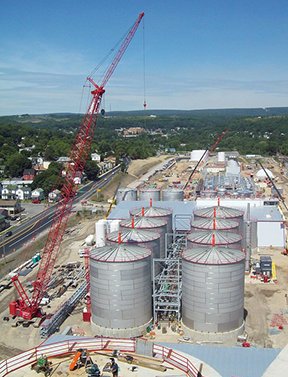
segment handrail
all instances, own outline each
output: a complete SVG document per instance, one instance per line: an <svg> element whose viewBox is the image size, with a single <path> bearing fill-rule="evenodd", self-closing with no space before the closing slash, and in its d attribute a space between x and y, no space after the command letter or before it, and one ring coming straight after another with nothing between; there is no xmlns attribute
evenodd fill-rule
<svg viewBox="0 0 288 377"><path fill-rule="evenodd" d="M21 353L15 356L0 362L0 377L4 377L19 369L36 362L38 358L44 355L48 357L73 353L80 348L85 348L90 351L103 350L118 350L122 352L127 352L134 353L136 350L136 340L134 339L98 337L100 338L83 338L67 340L48 344L41 344L37 347ZM176 352L172 349L160 345L154 344L153 347L153 353L160 356L168 363L178 368L190 377L197 377L198 370L186 356Z"/></svg>

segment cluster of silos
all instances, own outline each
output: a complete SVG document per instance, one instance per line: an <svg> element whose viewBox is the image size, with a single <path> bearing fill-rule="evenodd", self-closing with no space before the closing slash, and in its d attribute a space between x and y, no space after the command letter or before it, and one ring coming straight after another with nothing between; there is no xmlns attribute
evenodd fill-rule
<svg viewBox="0 0 288 377"><path fill-rule="evenodd" d="M182 254L182 320L185 331L195 340L203 341L226 340L233 340L244 331L244 289L245 255L242 248L242 238L240 231L243 227L243 212L219 205L214 207L199 209L194 212L194 219L191 232L187 237L187 248Z"/></svg>
<svg viewBox="0 0 288 377"><path fill-rule="evenodd" d="M123 201L136 201L137 199L140 201L147 201L152 200L153 202L158 201L183 201L184 197L184 190L175 188L161 190L158 188L147 188L149 187L140 189L137 193L137 189L123 188L119 188L116 195L116 203Z"/></svg>
<svg viewBox="0 0 288 377"><path fill-rule="evenodd" d="M152 315L152 286L153 274L160 273L160 263L154 264L155 270L153 268L153 259L163 258L165 254L165 234L172 231L172 211L152 206L152 200L149 207L137 208L131 211L131 218L126 220L117 220L118 229L110 233L108 227L110 221L106 219L106 228L102 231L102 224L105 220L100 221L100 234L105 235L105 246L93 248L90 260L90 266L92 322L96 335L125 337L140 336L145 332Z"/></svg>
<svg viewBox="0 0 288 377"><path fill-rule="evenodd" d="M120 239L118 243L96 248L90 253L90 277L91 315L92 327L97 335L117 337L133 337L143 335L152 318L152 304L151 292L152 288L151 277L151 252L149 249L134 245L123 244Z"/></svg>

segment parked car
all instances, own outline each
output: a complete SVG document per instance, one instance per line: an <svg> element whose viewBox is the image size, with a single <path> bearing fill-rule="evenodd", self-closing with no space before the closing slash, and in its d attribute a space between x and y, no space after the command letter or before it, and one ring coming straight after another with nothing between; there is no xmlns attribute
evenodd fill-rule
<svg viewBox="0 0 288 377"><path fill-rule="evenodd" d="M32 202L34 204L40 204L41 202L41 200L39 199L33 199Z"/></svg>

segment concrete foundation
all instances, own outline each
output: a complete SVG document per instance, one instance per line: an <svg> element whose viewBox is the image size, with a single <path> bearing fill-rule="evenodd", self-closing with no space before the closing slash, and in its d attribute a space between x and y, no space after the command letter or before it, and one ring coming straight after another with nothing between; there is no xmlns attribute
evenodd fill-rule
<svg viewBox="0 0 288 377"><path fill-rule="evenodd" d="M237 341L238 336L243 334L245 329L245 322L243 322L241 326L234 330L227 332L213 332L204 332L196 331L185 326L182 321L182 328L185 334L185 336L189 336L190 337L192 341L198 342L209 343L209 342L214 343L236 343Z"/></svg>
<svg viewBox="0 0 288 377"><path fill-rule="evenodd" d="M115 337L116 338L128 338L141 336L146 334L147 332L147 327L151 324L152 320L152 317L151 320L145 324L137 327L131 328L108 328L97 325L91 321L91 328L95 336Z"/></svg>

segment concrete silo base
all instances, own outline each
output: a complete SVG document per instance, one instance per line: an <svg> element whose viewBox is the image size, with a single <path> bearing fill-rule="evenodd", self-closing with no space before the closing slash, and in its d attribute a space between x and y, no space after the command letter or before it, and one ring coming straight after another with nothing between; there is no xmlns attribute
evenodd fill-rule
<svg viewBox="0 0 288 377"><path fill-rule="evenodd" d="M94 334L94 335L107 337L126 338L136 337L141 336L147 334L147 327L151 324L152 320L152 317L151 320L145 324L134 328L108 328L97 325L91 321L91 328Z"/></svg>
<svg viewBox="0 0 288 377"><path fill-rule="evenodd" d="M189 336L190 337L192 341L199 342L207 343L211 342L211 343L215 342L228 343L233 343L237 342L237 340L238 336L243 334L245 329L245 323L243 322L241 326L239 328L226 332L217 332L219 333L213 332L206 332L196 331L187 327L182 323L182 328L185 334L185 336Z"/></svg>

